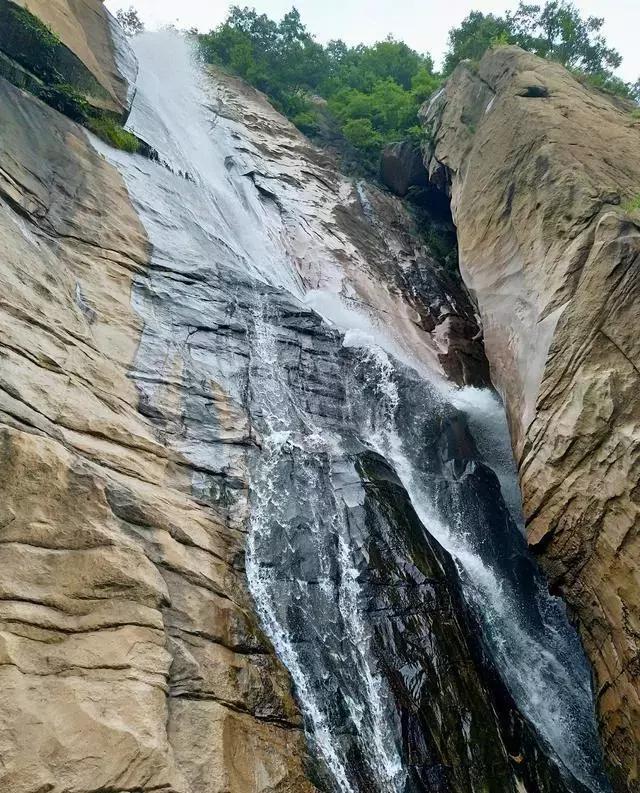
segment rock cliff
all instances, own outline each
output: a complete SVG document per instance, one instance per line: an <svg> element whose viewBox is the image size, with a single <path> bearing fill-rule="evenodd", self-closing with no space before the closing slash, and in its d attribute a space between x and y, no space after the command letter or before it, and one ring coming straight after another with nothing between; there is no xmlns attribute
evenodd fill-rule
<svg viewBox="0 0 640 793"><path fill-rule="evenodd" d="M640 473L640 336L640 218L637 209L640 192L640 125L627 106L584 86L558 65L542 61L518 49L506 46L489 52L478 65L461 64L423 113L430 141L426 158L432 181L449 192L459 240L461 272L481 312L492 379L505 399L520 476L529 541L557 590L565 596L578 625L596 677L598 713L606 751L619 790L640 790L640 555L638 486Z"/></svg>
<svg viewBox="0 0 640 793"><path fill-rule="evenodd" d="M404 203L373 186L347 179L256 92L224 73L196 74L184 40L143 36L135 42L141 68L129 124L158 151L156 161L112 148L23 89L35 85L11 67L4 71L20 88L0 78L0 284L0 788L8 793L312 793L317 790L345 793L521 793L606 793L586 665L558 602L550 598L517 529L518 507L499 405L485 391L487 369L476 311L460 279L432 255ZM60 2L27 5L55 32L55 50L64 45L108 94L111 113L127 114L132 59L98 2Z"/></svg>
<svg viewBox="0 0 640 793"><path fill-rule="evenodd" d="M91 105L99 110L125 117L128 112L134 87L136 66L121 29L99 0L0 0L0 74L34 93L48 97L61 88L63 92L76 91Z"/></svg>

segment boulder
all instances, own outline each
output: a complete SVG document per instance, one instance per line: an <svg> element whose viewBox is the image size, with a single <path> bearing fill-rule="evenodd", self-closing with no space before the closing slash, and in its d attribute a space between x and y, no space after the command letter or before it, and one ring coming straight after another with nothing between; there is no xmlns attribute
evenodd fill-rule
<svg viewBox="0 0 640 793"><path fill-rule="evenodd" d="M380 176L382 181L392 192L401 197L405 197L411 187L426 187L428 183L428 177L419 147L409 140L390 144L385 147L382 153L380 168Z"/></svg>

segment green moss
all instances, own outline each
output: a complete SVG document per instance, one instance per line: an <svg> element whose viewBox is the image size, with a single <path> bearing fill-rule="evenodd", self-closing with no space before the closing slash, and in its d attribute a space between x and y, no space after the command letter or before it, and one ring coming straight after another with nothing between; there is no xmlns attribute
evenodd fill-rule
<svg viewBox="0 0 640 793"><path fill-rule="evenodd" d="M640 120L640 108L638 108L631 111L631 117L635 120Z"/></svg>
<svg viewBox="0 0 640 793"><path fill-rule="evenodd" d="M102 86L86 66L61 40L53 30L29 11L5 0L0 0L0 51L33 76L53 90L59 85L72 86L85 95L108 101L111 97L106 88Z"/></svg>
<svg viewBox="0 0 640 793"><path fill-rule="evenodd" d="M137 137L123 128L118 122L108 116L95 116L88 119L85 124L91 131L104 141L110 145L121 150L131 153L139 153L141 150L141 143Z"/></svg>
<svg viewBox="0 0 640 793"><path fill-rule="evenodd" d="M622 208L626 213L631 214L635 213L640 211L640 192L632 198L623 204L622 203Z"/></svg>
<svg viewBox="0 0 640 793"><path fill-rule="evenodd" d="M60 76L57 67L58 54L62 46L60 39L53 31L38 18L25 9L14 5L5 6L2 23L5 29L2 42L3 48L8 54L43 80L48 81L58 80Z"/></svg>
<svg viewBox="0 0 640 793"><path fill-rule="evenodd" d="M26 33L35 37L44 48L55 48L61 44L60 38L53 32L51 28L42 22L39 18L32 14L27 9L17 6L12 6L10 10L17 24L21 26Z"/></svg>
<svg viewBox="0 0 640 793"><path fill-rule="evenodd" d="M76 89L72 85L65 83L57 83L53 85L43 87L39 94L40 98L52 107L78 123L85 123L91 111L91 107L85 97Z"/></svg>

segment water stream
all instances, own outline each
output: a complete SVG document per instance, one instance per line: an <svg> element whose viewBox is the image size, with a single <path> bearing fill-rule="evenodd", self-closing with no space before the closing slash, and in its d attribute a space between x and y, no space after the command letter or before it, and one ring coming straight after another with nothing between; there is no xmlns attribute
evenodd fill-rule
<svg viewBox="0 0 640 793"><path fill-rule="evenodd" d="M385 627L373 601L388 589L374 563L378 541L394 551L400 581L407 549L392 531L375 535L367 516L368 497L359 461L374 453L397 475L425 531L453 557L466 602L482 628L482 639L518 707L576 790L606 791L595 725L589 668L560 601L551 597L527 551L522 532L519 493L502 407L490 392L451 389L425 367L381 319L306 280L291 256L291 206L286 223L277 200L268 200L249 177L252 142L242 140L241 124L223 114L183 39L157 33L134 40L140 68L130 127L159 151L161 163L111 150L95 140L96 147L119 168L153 247L151 271L137 280L133 301L146 326L132 375L150 412L160 412L161 396L152 376L181 356L181 375L193 388L193 404L183 411L181 433L174 442L204 473L194 488L219 487L248 470L251 492L246 576L265 630L293 679L312 749L324 766L323 783L341 793L411 793L425 789L409 769L403 747L404 733L384 659L376 650ZM224 432L202 403L202 383L219 383L238 417L236 426ZM476 443L464 464L447 450L442 426L465 426ZM235 432L256 439L250 449L228 439ZM403 673L412 688L422 677L408 668ZM425 594L431 586L417 577Z"/></svg>

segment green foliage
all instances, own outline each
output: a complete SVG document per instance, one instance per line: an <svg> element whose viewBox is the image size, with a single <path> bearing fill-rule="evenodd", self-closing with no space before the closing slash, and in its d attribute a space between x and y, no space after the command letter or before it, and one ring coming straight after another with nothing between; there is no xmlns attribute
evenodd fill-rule
<svg viewBox="0 0 640 793"><path fill-rule="evenodd" d="M449 47L445 59L445 73L449 74L458 63L466 58L477 62L488 47L515 44L542 57L557 61L576 73L587 76L591 84L617 95L640 100L640 84L630 85L616 77L612 72L621 65L621 55L614 49L609 47L601 32L604 22L604 18L589 16L583 18L574 4L568 0L547 0L544 5L527 4L521 1L515 12L506 12L502 17L474 11L457 27L449 32Z"/></svg>
<svg viewBox="0 0 640 793"><path fill-rule="evenodd" d="M52 86L44 87L40 92L40 98L60 112L91 130L96 135L113 147L132 153L137 153L141 151L141 144L137 137L124 129L122 125L115 118L92 107L82 94L69 84L58 83Z"/></svg>
<svg viewBox="0 0 640 793"><path fill-rule="evenodd" d="M507 18L486 14L473 10L463 21L459 27L452 29L449 33L449 44L444 63L444 73L449 74L461 60L479 61L486 50L496 41L506 44L516 43L514 32Z"/></svg>
<svg viewBox="0 0 640 793"><path fill-rule="evenodd" d="M312 137L319 133L319 120L317 114L312 111L314 110L304 110L290 117L292 122L299 130Z"/></svg>
<svg viewBox="0 0 640 793"><path fill-rule="evenodd" d="M61 43L59 37L52 31L50 27L44 24L39 18L32 14L26 9L19 6L12 6L10 10L15 22L29 35L37 39L39 44L46 49L56 48Z"/></svg>
<svg viewBox="0 0 640 793"><path fill-rule="evenodd" d="M640 193L639 193L622 205L622 209L629 214L640 212Z"/></svg>
<svg viewBox="0 0 640 793"><path fill-rule="evenodd" d="M252 9L233 6L225 22L215 30L198 37L201 53L205 61L223 65L269 95L276 107L290 117L310 111L310 103L304 99L304 92L316 92L328 72L323 48L313 40L302 23L298 12L294 8L278 23Z"/></svg>
<svg viewBox="0 0 640 793"><path fill-rule="evenodd" d="M439 75L434 74L431 64L430 66L425 65L420 67L418 71L413 76L411 82L411 91L416 101L420 104L426 101L431 95L437 91L441 83L441 79Z"/></svg>
<svg viewBox="0 0 640 793"><path fill-rule="evenodd" d="M61 79L57 68L58 51L62 45L57 35L37 17L30 13L27 9L11 4L3 12L3 17L0 21L2 44L3 49L19 63L45 82L49 82Z"/></svg>
<svg viewBox="0 0 640 793"><path fill-rule="evenodd" d="M111 145L130 152L139 152L143 146L136 137L125 130L115 117L94 107L87 98L87 88L93 95L100 94L100 87L92 77L87 78L82 69L78 70L73 57L52 30L26 9L0 0L0 49L9 56L3 63L18 63L23 70L5 68L4 75L74 121L85 126Z"/></svg>
<svg viewBox="0 0 640 793"><path fill-rule="evenodd" d="M342 127L343 133L348 141L357 149L361 151L367 158L373 159L379 152L383 144L384 140L383 136L374 129L372 122L369 118L354 118L346 121Z"/></svg>
<svg viewBox="0 0 640 793"><path fill-rule="evenodd" d="M388 142L418 135L417 112L421 103L438 87L440 80L433 70L433 61L390 37L371 46L359 45L351 48L340 40L330 42L325 46L318 44L303 25L299 13L294 9L277 22L249 8L232 7L226 21L215 30L197 37L204 61L224 66L265 92L277 109L286 114L301 130L310 135L318 135L323 126L315 97L319 96L327 100L327 111L336 122L346 141L358 151L362 165L369 169L376 168L381 149Z"/></svg>
<svg viewBox="0 0 640 793"><path fill-rule="evenodd" d="M88 102L84 96L72 85L65 83L57 83L53 85L44 87L40 93L40 98L54 108L78 123L85 123L90 111L90 107Z"/></svg>
<svg viewBox="0 0 640 793"><path fill-rule="evenodd" d="M108 144L118 149L131 153L138 153L141 149L141 144L137 137L123 128L122 125L109 116L104 115L91 117L87 119L86 124L87 128Z"/></svg>
<svg viewBox="0 0 640 793"><path fill-rule="evenodd" d="M456 271L458 264L458 256L457 239L455 231L433 225L426 224L423 234L425 242L429 250L436 259L446 266Z"/></svg>
<svg viewBox="0 0 640 793"><path fill-rule="evenodd" d="M573 70L577 77L581 78L589 85L613 95L629 99L633 98L628 84L618 77L610 73L604 73L586 74L577 70Z"/></svg>

